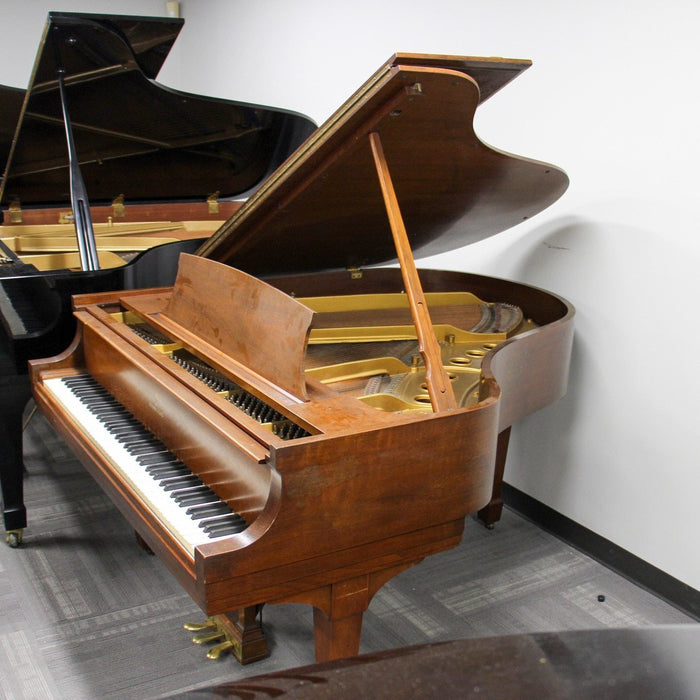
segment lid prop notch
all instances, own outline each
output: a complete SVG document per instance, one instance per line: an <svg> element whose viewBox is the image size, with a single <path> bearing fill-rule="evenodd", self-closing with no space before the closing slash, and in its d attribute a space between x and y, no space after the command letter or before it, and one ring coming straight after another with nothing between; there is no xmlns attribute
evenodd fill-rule
<svg viewBox="0 0 700 700"><path fill-rule="evenodd" d="M420 354L423 358L426 369L426 383L433 411L438 412L457 408L453 389L442 362L441 350L433 329L426 300L422 288L408 238L379 134L371 131L369 138L371 148L388 217L414 324L416 329Z"/></svg>

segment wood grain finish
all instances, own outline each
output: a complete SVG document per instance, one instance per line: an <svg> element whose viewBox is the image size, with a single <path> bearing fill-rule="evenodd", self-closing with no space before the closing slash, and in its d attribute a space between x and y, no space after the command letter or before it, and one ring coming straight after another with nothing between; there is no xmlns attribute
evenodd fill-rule
<svg viewBox="0 0 700 700"><path fill-rule="evenodd" d="M264 602L306 602L314 606L319 660L346 654L358 642L361 616L379 581L433 553L455 546L460 540L465 515L486 508L494 488L494 468L504 421L549 400L564 391L573 311L565 302L534 288L471 275L421 271L424 287L433 292L446 285L455 290L494 287L505 301L553 307L541 310L542 329L515 337L493 350L477 407L432 414L388 414L370 408L348 414L342 407L361 403L328 394L311 401L287 404L284 410L301 418L313 415L314 435L287 443L264 439L213 394L208 399L154 357L155 352L108 313L120 295L76 300L82 336L61 358L31 363L37 402L134 526L207 614L219 614ZM42 389L42 378L85 369L97 378L179 454L231 504L244 511L253 523L244 534L197 548L193 560L180 551L138 500L111 477L109 467ZM305 293L311 288L324 293L394 290L403 284L399 270L368 270L359 281L344 273L277 280L280 287ZM149 309L154 319L168 305L168 290L125 294L120 300L131 308ZM525 384L546 387L516 411L530 389L521 390L507 369L518 351L529 362ZM190 341L187 346L207 358L209 343ZM511 355L505 363L496 362L500 351ZM343 591L354 589L352 605Z"/></svg>
<svg viewBox="0 0 700 700"><path fill-rule="evenodd" d="M417 270L412 256L418 250L430 254L495 233L544 208L563 192L569 180L558 168L493 150L476 138L470 121L483 96L467 69L506 71L489 84L492 92L527 63L411 56L390 61L323 127L317 131L198 252L200 257L184 259L174 289L75 300L81 332L71 349L59 357L30 364L36 400L154 552L160 556L207 614L216 615L264 603L302 602L313 606L317 659L327 660L357 653L363 614L377 590L392 577L426 557L459 544L466 515L480 511L488 522L496 519L509 425L559 397L566 390L574 308L554 295L520 284L468 274ZM183 551L176 538L113 474L97 448L62 411L43 381L51 376L85 371L98 380L232 508L244 511L250 526L242 532ZM383 410L303 374L303 353L314 315L291 297L405 293L428 372L425 382L436 410ZM423 292L468 291L482 301L516 305L530 322L502 342L485 342L469 403L458 407L443 390L446 374ZM271 433L128 328L130 314L207 366L303 430L290 439ZM342 269L399 258L401 269Z"/></svg>
<svg viewBox="0 0 700 700"><path fill-rule="evenodd" d="M308 399L303 374L304 353L314 313L301 303L253 277L232 268L190 255L181 257L177 279L163 316L178 325L188 330L253 371L274 380L280 387L301 399ZM216 265L216 275L210 271Z"/></svg>
<svg viewBox="0 0 700 700"><path fill-rule="evenodd" d="M201 247L199 253L260 277L366 266L395 261L396 253L368 139L370 132L379 134L414 256L432 255L484 239L530 218L557 200L569 186L566 174L553 165L498 151L483 143L473 130L473 119L481 98L477 83L466 73L442 67L432 68L427 57L422 65L402 65L398 60L375 75L271 177L229 221Z"/></svg>
<svg viewBox="0 0 700 700"><path fill-rule="evenodd" d="M379 179L405 287L418 340L418 348L423 358L426 369L425 377L432 407L436 411L453 409L457 406L452 388L441 360L440 350L432 325L430 314L420 282L399 205L393 185L379 134L372 131L369 139Z"/></svg>
<svg viewBox="0 0 700 700"><path fill-rule="evenodd" d="M466 409L430 414L386 414L373 409L347 414L333 395L304 404L331 402L335 409L315 413L316 434L295 441L262 444L262 433L251 435L236 423L235 412L214 394L206 401L151 359L152 349L135 335L131 342L113 329L103 305L86 306L77 312L81 333L77 343L60 358L31 363L36 401L126 517L207 614L218 614L264 602L307 601L317 609L320 658L330 658L358 643L359 619L379 583L409 565L459 542L465 515L485 505L491 493L498 424L498 386L489 381L477 410ZM196 548L193 562L136 495L115 478L107 461L43 388L43 378L87 370L235 509L244 512L252 524L243 534ZM367 592L347 608L346 596L338 594L357 580L367 580ZM426 479L437 448L440 455L440 469ZM208 344L190 348L206 359ZM124 297L131 303L141 295ZM295 406L285 408L294 417Z"/></svg>

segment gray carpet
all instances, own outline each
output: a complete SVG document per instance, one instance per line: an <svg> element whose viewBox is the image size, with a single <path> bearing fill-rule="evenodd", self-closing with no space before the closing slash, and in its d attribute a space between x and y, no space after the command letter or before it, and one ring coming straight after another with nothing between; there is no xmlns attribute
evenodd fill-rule
<svg viewBox="0 0 700 700"><path fill-rule="evenodd" d="M203 620L203 615L160 563L137 546L131 529L40 415L35 415L25 433L26 492L29 520L22 549L0 546L0 698L160 698L185 690L314 662L311 609L300 605L266 606L263 620L272 654L268 659L241 668L229 655L218 661L207 661L204 648L192 644L183 623ZM507 510L493 532L469 519L460 547L428 559L392 580L377 594L364 618L361 652L459 638L531 632L690 623L694 620Z"/></svg>

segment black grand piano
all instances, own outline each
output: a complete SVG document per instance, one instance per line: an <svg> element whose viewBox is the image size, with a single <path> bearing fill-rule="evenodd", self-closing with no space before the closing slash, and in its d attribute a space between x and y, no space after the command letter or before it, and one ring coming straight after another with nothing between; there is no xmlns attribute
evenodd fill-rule
<svg viewBox="0 0 700 700"><path fill-rule="evenodd" d="M131 219L148 220L165 216L226 220L234 200L246 198L316 127L308 118L288 111L183 93L162 86L154 81L184 23L182 19L96 15L51 12L48 18L27 91L0 86L0 158L6 164L0 185L0 201L5 222L0 227L0 440L0 480L7 543L18 546L27 520L23 499L22 416L30 395L26 361L62 351L76 332L70 297L75 294L170 285L174 279L180 252L195 252L204 238L192 235L121 257L116 266L102 264L94 246L94 227L124 212L124 199ZM74 225L80 264L45 270L16 251L13 225L16 219L41 222L67 208Z"/></svg>

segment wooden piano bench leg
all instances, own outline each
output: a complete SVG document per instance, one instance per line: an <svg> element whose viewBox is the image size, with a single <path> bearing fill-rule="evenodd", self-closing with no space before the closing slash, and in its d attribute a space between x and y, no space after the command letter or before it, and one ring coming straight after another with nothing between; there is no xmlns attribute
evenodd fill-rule
<svg viewBox="0 0 700 700"><path fill-rule="evenodd" d="M196 632L192 641L197 644L216 643L209 651L206 656L210 659L217 659L229 651L243 665L254 662L267 657L269 653L267 642L262 626L261 613L263 605L257 605L244 608L225 615L221 614L210 617L202 624L191 623L185 624L185 629L192 632Z"/></svg>
<svg viewBox="0 0 700 700"><path fill-rule="evenodd" d="M491 500L482 508L477 513L477 517L488 529L493 529L496 523L501 517L503 507L502 494L502 486L509 441L511 428L509 426L499 434L498 438L493 486Z"/></svg>

